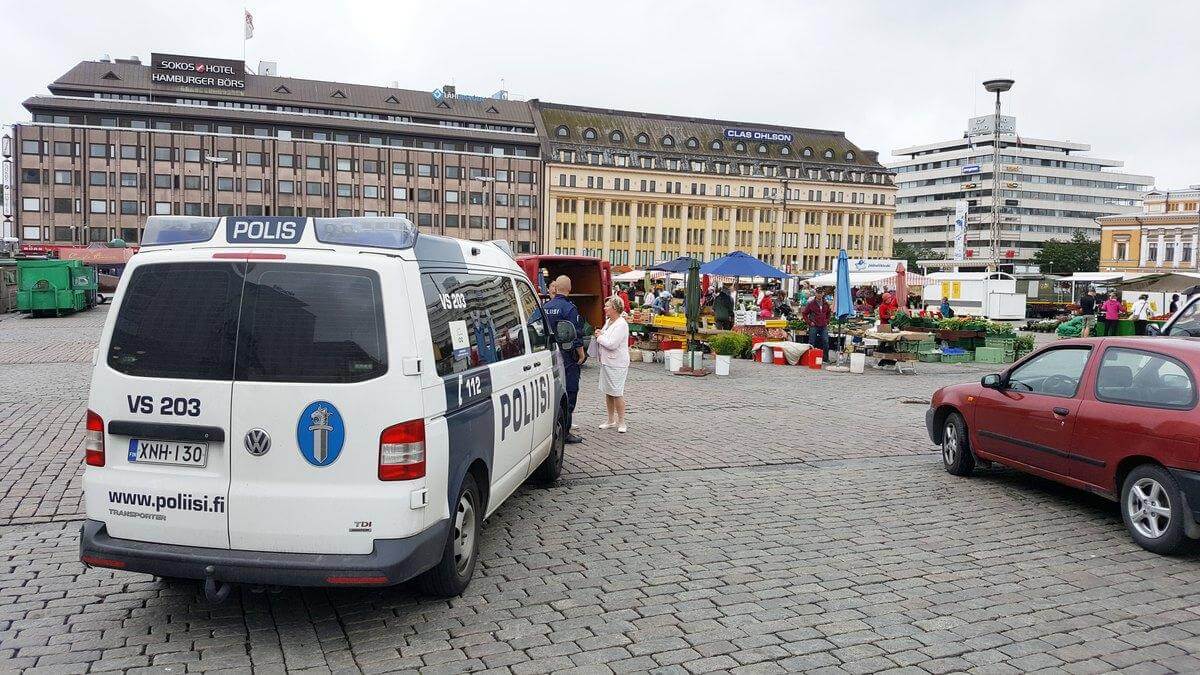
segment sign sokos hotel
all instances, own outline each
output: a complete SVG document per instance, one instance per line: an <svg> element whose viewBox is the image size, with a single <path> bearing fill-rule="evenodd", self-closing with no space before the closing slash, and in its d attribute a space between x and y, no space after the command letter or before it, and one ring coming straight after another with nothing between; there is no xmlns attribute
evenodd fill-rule
<svg viewBox="0 0 1200 675"><path fill-rule="evenodd" d="M245 68L244 61L155 53L151 55L152 65L151 79L153 83L199 87L211 87L245 89Z"/></svg>

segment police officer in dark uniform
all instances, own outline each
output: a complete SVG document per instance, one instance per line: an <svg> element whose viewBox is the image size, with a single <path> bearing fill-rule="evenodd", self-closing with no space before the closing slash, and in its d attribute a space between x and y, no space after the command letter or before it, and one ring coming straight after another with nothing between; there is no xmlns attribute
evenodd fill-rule
<svg viewBox="0 0 1200 675"><path fill-rule="evenodd" d="M568 399L565 415L566 436L565 440L568 444L582 442L582 438L571 431L573 415L579 390L580 364L583 359L583 322L577 308L568 298L572 286L570 278L562 274L550 284L551 299L543 305L551 333L555 333L559 321L568 321L575 325L577 338L569 350L564 348L563 354L565 366L566 388Z"/></svg>

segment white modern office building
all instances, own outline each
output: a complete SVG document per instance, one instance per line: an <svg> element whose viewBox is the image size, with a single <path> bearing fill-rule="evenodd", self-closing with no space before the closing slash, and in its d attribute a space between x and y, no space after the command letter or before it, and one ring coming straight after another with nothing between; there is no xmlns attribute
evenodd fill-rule
<svg viewBox="0 0 1200 675"><path fill-rule="evenodd" d="M1080 230L1093 239L1099 239L1100 228L1095 218L1107 215L1140 212L1144 192L1153 184L1153 177L1120 172L1123 161L1085 156L1092 148L1087 144L1019 136L1014 117L1001 117L1000 154L999 262L1012 262L1016 271L1029 271L1028 262L1047 239L1067 240ZM958 139L895 149L892 155L899 159L891 164L897 186L894 238L953 257L953 229L956 205L963 200L968 207L964 259L991 259L994 137L992 115L969 119L967 131Z"/></svg>

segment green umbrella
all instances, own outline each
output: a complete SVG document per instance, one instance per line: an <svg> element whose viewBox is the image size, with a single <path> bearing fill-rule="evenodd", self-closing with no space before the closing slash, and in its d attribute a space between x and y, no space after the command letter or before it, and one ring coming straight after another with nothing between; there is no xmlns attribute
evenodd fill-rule
<svg viewBox="0 0 1200 675"><path fill-rule="evenodd" d="M685 298L687 329L689 340L688 351L699 351L699 346L696 337L699 328L700 306L700 264L698 260L692 259L688 269Z"/></svg>

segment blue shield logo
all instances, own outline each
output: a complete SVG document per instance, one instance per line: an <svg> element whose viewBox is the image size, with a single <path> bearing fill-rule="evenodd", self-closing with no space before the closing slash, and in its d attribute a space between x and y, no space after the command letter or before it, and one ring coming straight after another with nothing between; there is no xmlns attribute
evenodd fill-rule
<svg viewBox="0 0 1200 675"><path fill-rule="evenodd" d="M331 465L339 456L345 441L345 424L339 411L328 401L315 401L307 406L300 415L297 425L297 441L302 455L310 465L321 467Z"/></svg>
<svg viewBox="0 0 1200 675"><path fill-rule="evenodd" d="M431 96L435 103L440 103L444 98L444 91L440 88L431 91Z"/></svg>

